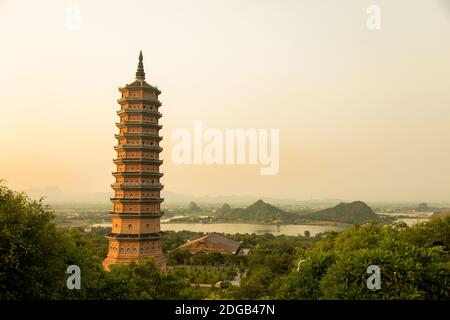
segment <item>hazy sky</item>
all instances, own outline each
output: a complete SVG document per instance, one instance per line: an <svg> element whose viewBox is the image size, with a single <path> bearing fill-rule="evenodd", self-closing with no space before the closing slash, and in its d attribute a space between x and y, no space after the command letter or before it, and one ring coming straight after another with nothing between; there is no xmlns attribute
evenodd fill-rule
<svg viewBox="0 0 450 320"><path fill-rule="evenodd" d="M0 39L1 141L0 178L6 179L10 188L25 189L56 185L69 192L109 191L112 178L115 138L119 92L117 88L134 80L138 51L142 49L147 80L161 89L163 135L164 183L167 190L198 195L243 195L305 199L325 197L360 200L450 201L450 6L446 0L340 0L278 1L274 0L136 1L0 1ZM206 127L224 130L231 128L280 128L280 170L275 176L259 176L259 165L174 165L171 161L171 133L178 128L192 129L194 120L201 120ZM381 7L381 30L368 30L366 9L372 3ZM71 31L66 27L68 5L79 5L81 20L79 31Z"/></svg>

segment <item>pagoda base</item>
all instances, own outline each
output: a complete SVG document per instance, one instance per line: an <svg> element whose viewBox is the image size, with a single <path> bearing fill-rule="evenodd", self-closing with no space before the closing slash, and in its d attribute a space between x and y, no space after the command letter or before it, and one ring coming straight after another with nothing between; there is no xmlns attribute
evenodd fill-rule
<svg viewBox="0 0 450 320"><path fill-rule="evenodd" d="M139 264L151 257L153 258L155 265L162 275L166 275L166 259L164 255L158 255L156 256L150 256L138 258L113 257L107 257L103 260L102 265L104 270L109 272L110 270L111 265L118 264L127 265L133 262L137 264Z"/></svg>

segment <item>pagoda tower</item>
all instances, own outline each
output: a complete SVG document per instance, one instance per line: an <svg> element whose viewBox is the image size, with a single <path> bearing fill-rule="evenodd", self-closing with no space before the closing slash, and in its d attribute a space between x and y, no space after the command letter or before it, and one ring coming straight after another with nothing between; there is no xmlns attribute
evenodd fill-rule
<svg viewBox="0 0 450 320"><path fill-rule="evenodd" d="M160 218L162 214L160 206L163 200L160 196L160 191L164 188L160 181L163 174L158 170L163 161L158 158L162 148L158 145L162 139L158 131L163 127L157 123L162 114L158 110L161 105L158 97L161 92L158 88L147 83L145 79L142 51L141 50L135 81L119 89L121 97L118 101L120 108L117 112L121 122L115 124L119 129L119 133L115 136L119 143L114 148L117 153L117 158L112 160L118 169L113 174L115 182L112 186L115 195L111 200L113 204L112 219L112 232L106 236L109 242L109 248L107 256L103 263L104 270L108 270L111 264L127 264L133 262L139 263L152 256L161 273L165 273L166 265L162 247L162 233L160 229Z"/></svg>

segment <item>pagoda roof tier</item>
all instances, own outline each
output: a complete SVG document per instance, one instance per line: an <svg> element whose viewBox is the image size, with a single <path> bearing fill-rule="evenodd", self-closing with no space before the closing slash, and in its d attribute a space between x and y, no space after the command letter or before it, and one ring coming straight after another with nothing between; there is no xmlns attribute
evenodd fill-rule
<svg viewBox="0 0 450 320"><path fill-rule="evenodd" d="M163 115L159 112L155 110L136 109L121 109L117 111L118 116L119 115L126 114L147 114L154 115L158 118L161 118L162 116Z"/></svg>
<svg viewBox="0 0 450 320"><path fill-rule="evenodd" d="M138 121L126 120L115 124L118 128L129 127L140 127L153 128L162 129L163 126L156 123L145 122L143 121Z"/></svg>
<svg viewBox="0 0 450 320"><path fill-rule="evenodd" d="M131 133L123 133L115 134L115 138L117 139L122 138L152 138L155 140L160 141L164 138L163 137L156 134L149 133L145 133L141 132L142 133L129 132Z"/></svg>
<svg viewBox="0 0 450 320"><path fill-rule="evenodd" d="M126 219L127 218L133 218L133 219L141 217L146 218L159 218L164 215L164 211L161 211L153 213L146 213L126 212L118 212L110 211L109 214L115 216Z"/></svg>
<svg viewBox="0 0 450 320"><path fill-rule="evenodd" d="M147 164L162 165L163 161L163 160L156 159L136 158L125 158L121 159L115 159L112 161L116 164Z"/></svg>
<svg viewBox="0 0 450 320"><path fill-rule="evenodd" d="M129 103L143 102L147 103L151 103L157 106L161 106L161 102L156 98L144 97L123 97L117 100L117 102L121 105L123 105Z"/></svg>
<svg viewBox="0 0 450 320"><path fill-rule="evenodd" d="M160 172L150 172L136 171L138 172L130 171L127 171L123 172L113 172L112 175L115 176L133 177L137 176L142 177L162 177L164 174Z"/></svg>
<svg viewBox="0 0 450 320"><path fill-rule="evenodd" d="M115 183L111 185L112 189L117 190L161 190L165 187L164 186L163 184L140 184L122 183Z"/></svg>
<svg viewBox="0 0 450 320"><path fill-rule="evenodd" d="M162 203L164 200L164 198L153 199L147 198L148 199L142 198L120 198L112 197L109 199L113 202L118 203L157 203L155 204Z"/></svg>
<svg viewBox="0 0 450 320"><path fill-rule="evenodd" d="M135 81L122 87L119 87L119 91L122 92L123 92L130 89L141 89L145 91L150 91L155 92L159 94L161 94L161 91L155 86L153 86L148 83L145 80L137 79Z"/></svg>
<svg viewBox="0 0 450 320"><path fill-rule="evenodd" d="M122 145L114 146L115 151L120 150L131 150L142 149L151 150L155 151L160 152L163 150L161 147L153 145L135 144L126 144Z"/></svg>
<svg viewBox="0 0 450 320"><path fill-rule="evenodd" d="M122 239L138 240L143 239L161 239L165 233L161 232L157 232L159 233L145 233L135 234L115 233L110 233L106 236L107 238Z"/></svg>

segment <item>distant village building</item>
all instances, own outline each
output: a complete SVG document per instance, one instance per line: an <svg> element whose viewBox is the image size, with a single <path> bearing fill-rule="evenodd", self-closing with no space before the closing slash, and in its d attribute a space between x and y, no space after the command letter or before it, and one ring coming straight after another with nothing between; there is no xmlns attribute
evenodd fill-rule
<svg viewBox="0 0 450 320"><path fill-rule="evenodd" d="M218 233L211 233L193 240L189 241L185 244L179 247L178 250L185 250L191 252L192 254L203 253L207 254L216 252L217 253L233 255L242 254L243 252L241 249L241 242L232 239L222 234Z"/></svg>
<svg viewBox="0 0 450 320"><path fill-rule="evenodd" d="M107 257L103 262L104 269L109 270L111 264L127 264L133 262L139 263L152 256L160 272L165 274L166 262L162 247L162 233L160 229L160 218L162 214L159 206L163 200L160 195L163 186L160 182L161 175L159 168L163 161L159 159L159 155L162 150L160 146L161 137L159 131L162 127L158 122L161 115L159 111L160 103L158 97L161 92L156 87L152 86L145 81L142 52L139 56L139 61L135 81L119 89L121 97L118 101L121 107L117 113L121 121L115 125L120 129L117 135L118 145L114 147L117 153L117 158L113 160L118 169L113 174L116 182L112 185L115 195L110 199L113 203L112 218L112 232L106 236L109 241L109 248Z"/></svg>

